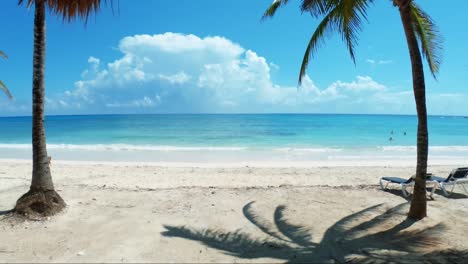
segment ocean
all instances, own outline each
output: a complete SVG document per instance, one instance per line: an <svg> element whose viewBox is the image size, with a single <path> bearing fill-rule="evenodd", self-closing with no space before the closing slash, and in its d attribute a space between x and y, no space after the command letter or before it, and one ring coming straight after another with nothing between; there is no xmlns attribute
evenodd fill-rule
<svg viewBox="0 0 468 264"><path fill-rule="evenodd" d="M95 161L189 162L238 162L259 161L276 162L341 161L384 160L388 161L399 160L415 161L416 153L416 134L417 116L385 115L288 114L168 114L166 115L97 115L75 116L46 116L46 129L49 154L55 159L62 160ZM430 140L430 160L468 162L468 119L462 117L440 116L428 117ZM31 159L31 117L1 117L0 122L0 159Z"/></svg>

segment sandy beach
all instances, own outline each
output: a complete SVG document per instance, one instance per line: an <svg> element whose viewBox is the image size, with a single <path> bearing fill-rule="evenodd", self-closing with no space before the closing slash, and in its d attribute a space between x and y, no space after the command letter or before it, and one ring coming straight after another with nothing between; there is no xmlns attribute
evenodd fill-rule
<svg viewBox="0 0 468 264"><path fill-rule="evenodd" d="M22 221L4 212L0 219L0 262L263 262L294 262L327 261L334 262L376 260L383 262L396 259L402 254L408 259L433 258L442 251L444 256L461 257L468 243L468 199L459 188L451 198L445 198L437 191L434 200L428 202L429 217L414 224L404 220L409 204L399 190L383 191L378 188L378 179L382 176L408 177L415 169L405 166L318 166L302 167L230 166L167 166L149 164L115 163L53 162L52 167L56 188L68 204L66 211L46 221ZM32 165L26 161L0 161L0 212L12 209L17 198L28 189ZM445 177L454 166L431 166L429 171Z"/></svg>
<svg viewBox="0 0 468 264"><path fill-rule="evenodd" d="M383 1L299 0L295 9L279 11L293 0L188 1L38 0L5 1L0 11L10 26L0 28L0 34L5 40L0 47L0 243L0 263L344 263L348 264L399 263L468 263L468 82L466 50L468 40L463 23L468 1L458 1L456 8L440 8L440 1L404 0Z"/></svg>

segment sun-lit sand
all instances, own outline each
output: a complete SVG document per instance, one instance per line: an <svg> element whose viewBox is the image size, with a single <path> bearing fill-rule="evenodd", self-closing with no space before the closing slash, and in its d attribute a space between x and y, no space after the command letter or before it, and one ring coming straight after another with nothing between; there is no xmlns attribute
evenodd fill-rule
<svg viewBox="0 0 468 264"><path fill-rule="evenodd" d="M8 214L0 215L0 262L269 262L371 260L387 261L401 259L423 258L435 260L440 251L453 257L468 249L468 199L459 188L452 198L445 198L437 191L434 200L428 202L428 217L416 223L405 221L408 203L399 190L385 192L378 188L378 179L382 176L409 177L414 171L413 167L401 166L311 166L285 167L281 164L256 166L194 166L175 167L161 164L109 163L62 162L52 161L52 167L56 188L69 205L66 211L46 221L22 221ZM0 211L11 209L19 196L27 191L30 181L31 163L23 161L0 161ZM445 177L454 166L431 166L428 171Z"/></svg>

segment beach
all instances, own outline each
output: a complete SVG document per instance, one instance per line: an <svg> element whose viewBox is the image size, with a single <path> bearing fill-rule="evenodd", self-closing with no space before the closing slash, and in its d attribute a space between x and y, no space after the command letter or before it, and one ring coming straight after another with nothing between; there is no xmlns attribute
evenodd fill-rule
<svg viewBox="0 0 468 264"><path fill-rule="evenodd" d="M410 225L405 220L409 205L396 186L390 191L381 191L377 182L381 176L409 177L416 170L404 163L382 164L375 162L362 166L336 162L327 164L253 163L247 164L200 163L88 162L53 160L51 166L56 189L69 205L64 212L45 221L22 221L8 214L0 215L0 262L246 262L351 261L369 258L389 261L403 254L409 259L433 258L439 253L455 255L467 250L468 218L467 198L460 187L451 198L444 198L439 190L428 204L428 217ZM0 211L10 210L19 196L27 191L30 183L31 163L26 160L1 160L0 165ZM428 171L444 177L454 168L464 164L452 165L430 165Z"/></svg>
<svg viewBox="0 0 468 264"><path fill-rule="evenodd" d="M3 16L13 27L3 27L4 41L0 50L0 263L344 263L348 264L399 263L465 263L468 259L468 101L465 52L468 40L461 22L465 13L439 7L435 1L395 0L385 6L378 1L300 1L300 12L275 15L291 1L186 1L181 4L174 1L103 1L22 0L4 1ZM316 27L304 52L304 37L311 33L303 12L310 14ZM458 1L460 11L467 2ZM328 39L333 33L342 37Z"/></svg>

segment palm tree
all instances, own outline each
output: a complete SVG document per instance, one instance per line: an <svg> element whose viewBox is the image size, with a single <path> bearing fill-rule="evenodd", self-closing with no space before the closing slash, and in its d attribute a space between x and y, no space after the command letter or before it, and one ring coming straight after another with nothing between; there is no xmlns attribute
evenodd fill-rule
<svg viewBox="0 0 468 264"><path fill-rule="evenodd" d="M6 95L11 99L12 99L12 96L10 92L6 86L3 82L3 81L0 80L0 89L3 90ZM8 58L6 54L4 52L0 51L0 57L7 59Z"/></svg>
<svg viewBox="0 0 468 264"><path fill-rule="evenodd" d="M19 0L19 5L26 3L27 7L35 6L34 29L33 81L32 94L33 105L32 112L32 134L33 162L32 181L29 192L20 197L16 204L15 211L21 214L37 214L43 216L52 215L62 210L66 205L64 201L56 191L55 191L50 171L49 160L46 147L46 140L44 122L44 101L45 97L44 76L46 40L46 27L45 23L46 7L53 13L70 22L78 17L86 20L91 13L99 10L102 0L76 0L72 1L68 0Z"/></svg>
<svg viewBox="0 0 468 264"><path fill-rule="evenodd" d="M391 0L394 6L398 8L406 37L412 68L413 88L418 120L417 145L417 155L416 178L413 196L408 217L415 219L423 219L427 214L427 208L425 178L427 170L428 148L428 135L425 90L425 82L420 45L422 49L422 54L426 59L433 77L436 78L439 69L440 59L441 41L434 23L430 16L417 5L414 0ZM355 63L355 56L354 49L357 44L358 38L357 34L361 29L362 20L367 20L367 10L375 0L302 0L301 7L302 12L308 12L315 18L323 17L312 36L307 46L300 71L299 80L300 85L305 74L310 58L324 40L326 33L335 31L340 34L348 49L351 58ZM275 0L271 6L264 12L263 18L273 17L278 8L290 2L289 0Z"/></svg>

